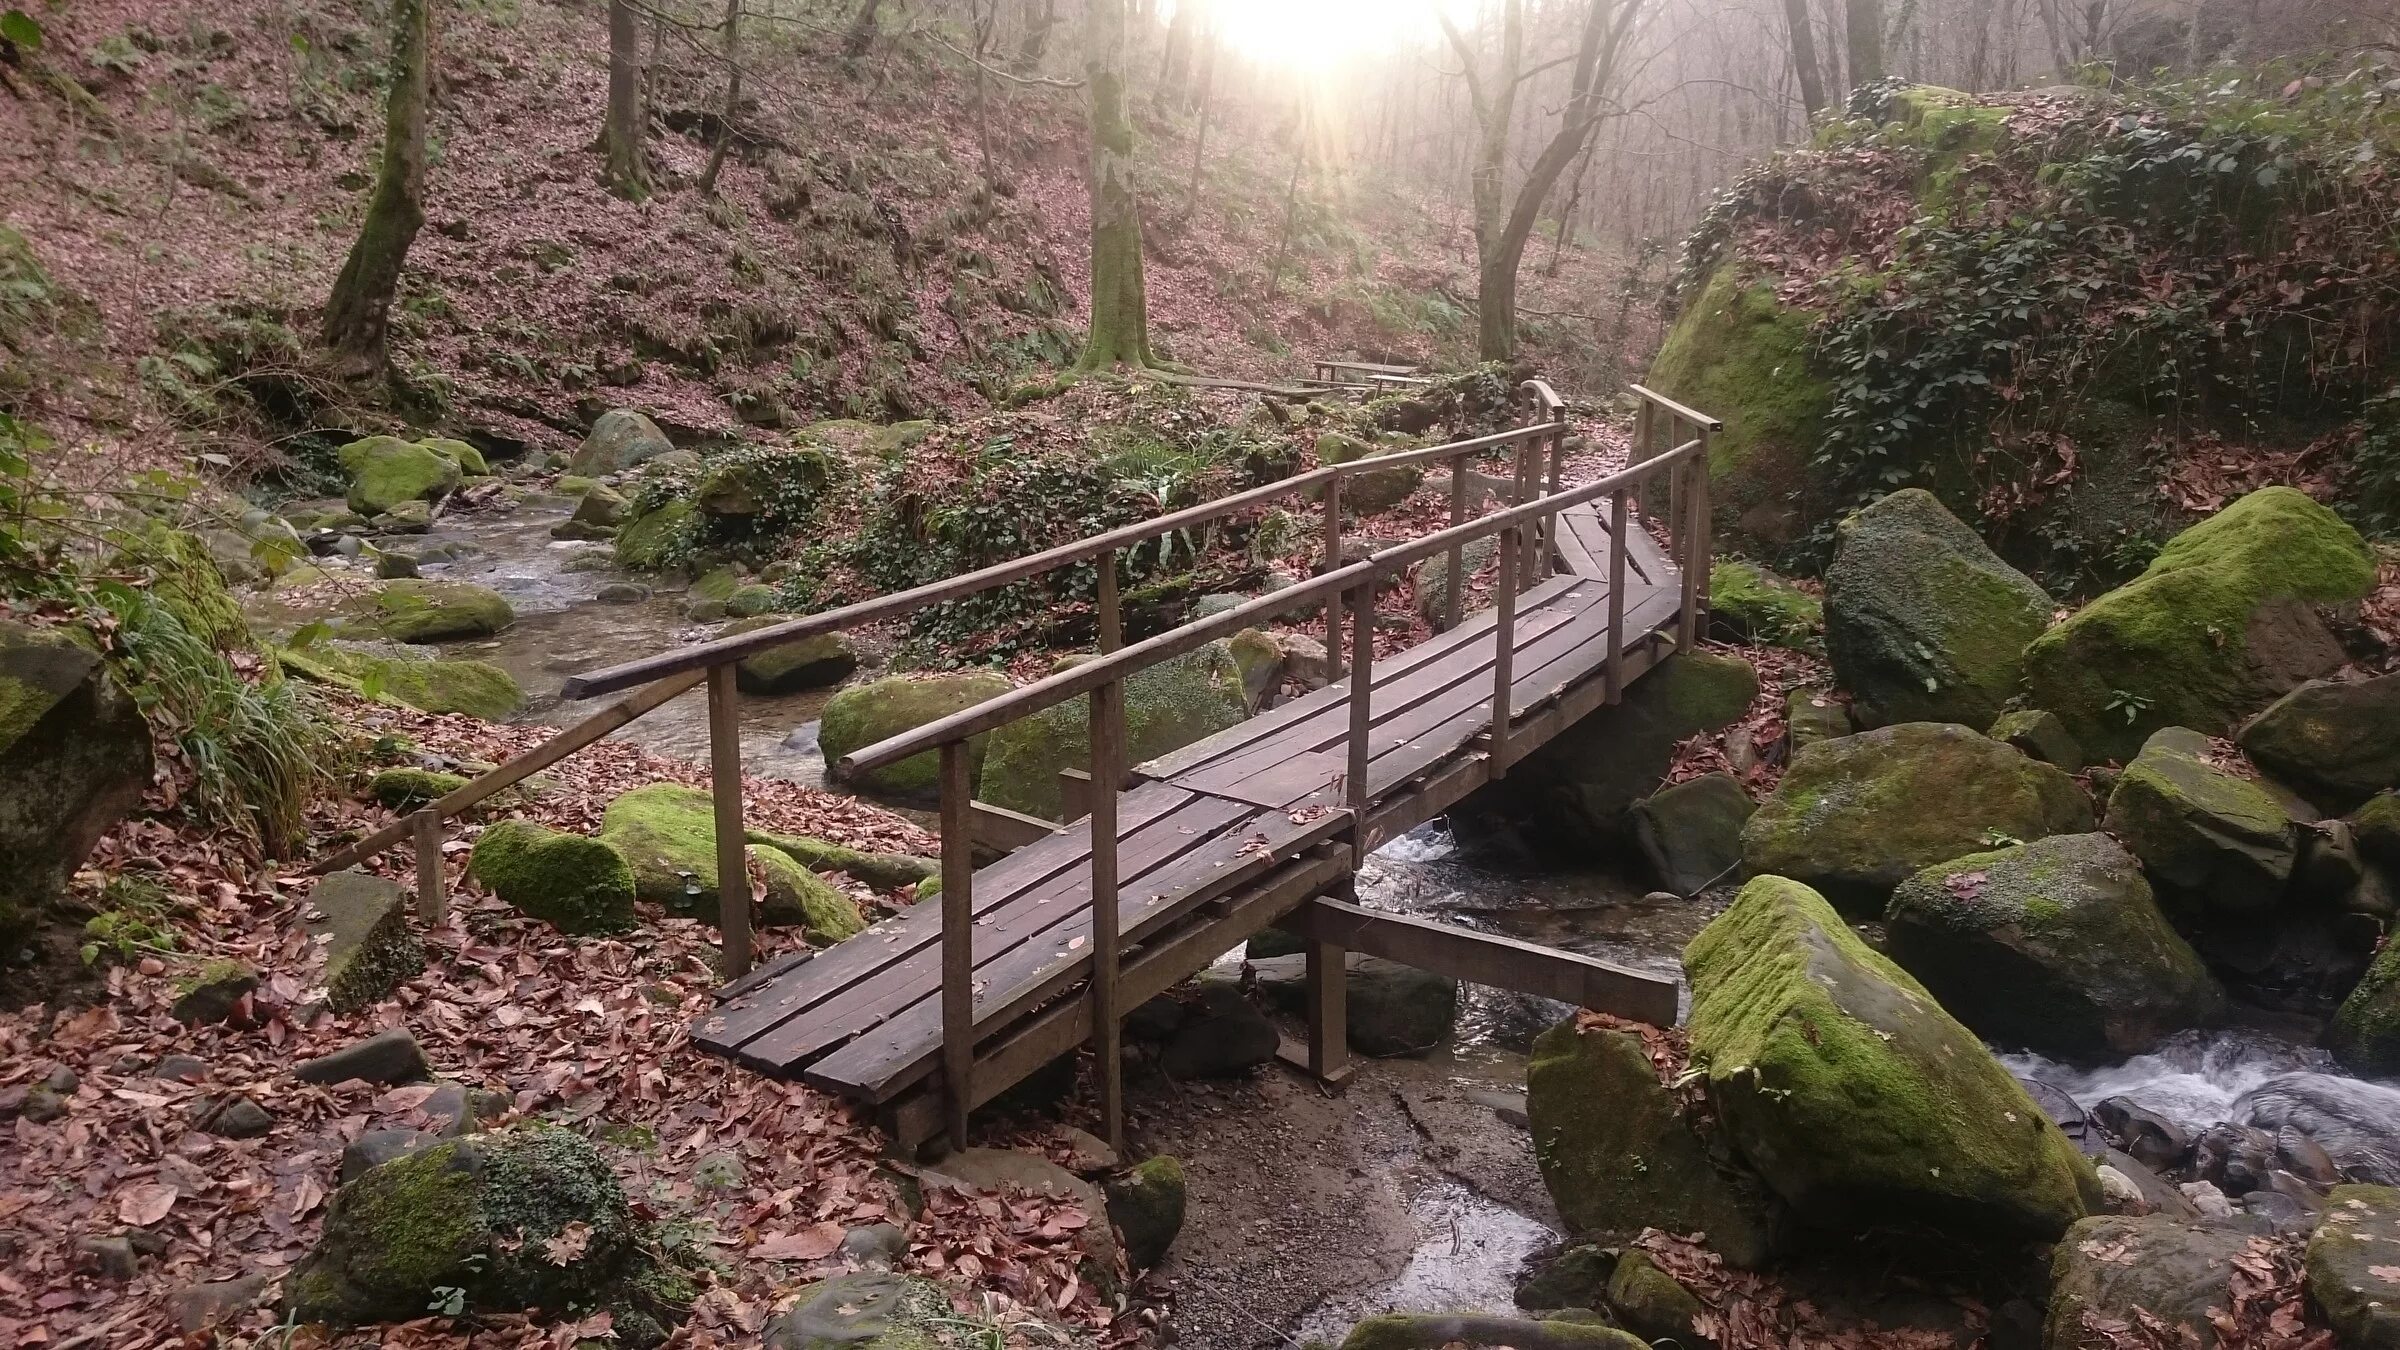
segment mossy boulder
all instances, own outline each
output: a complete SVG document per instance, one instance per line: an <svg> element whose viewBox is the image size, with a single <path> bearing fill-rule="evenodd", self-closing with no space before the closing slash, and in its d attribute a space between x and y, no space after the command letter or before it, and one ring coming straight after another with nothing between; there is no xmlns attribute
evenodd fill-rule
<svg viewBox="0 0 2400 1350"><path fill-rule="evenodd" d="M2357 1073L2381 1077L2400 1076L2400 941L2389 941L2340 1005L2326 1029L2324 1043L2337 1059Z"/></svg>
<svg viewBox="0 0 2400 1350"><path fill-rule="evenodd" d="M850 752L937 720L1008 692L1013 686L1007 678L993 671L930 675L899 675L845 688L828 701L821 716L819 742L831 776L861 792L904 800L927 800L938 795L939 754L930 750L892 765L858 774L842 774L838 762ZM990 736L973 737L968 742L970 777L981 773Z"/></svg>
<svg viewBox="0 0 2400 1350"><path fill-rule="evenodd" d="M470 660L436 660L384 655L350 643L317 642L303 648L280 648L275 652L282 666L305 678L393 701L428 712L465 714L494 722L506 721L522 710L526 700L521 686L507 671L485 662Z"/></svg>
<svg viewBox="0 0 2400 1350"><path fill-rule="evenodd" d="M2009 745L2030 757L2074 773L2084 768L2087 762L2082 750L2061 719L2048 711L2027 709L2004 712L1994 720L1986 734L1992 739Z"/></svg>
<svg viewBox="0 0 2400 1350"><path fill-rule="evenodd" d="M1781 782L1743 828L1743 860L1748 873L1789 877L1823 891L1845 910L1867 918L1880 915L1894 888L1924 868L2004 842L2091 831L2092 806L2081 787L2068 775L1955 723L1907 723L1811 744L1794 755Z"/></svg>
<svg viewBox="0 0 2400 1350"><path fill-rule="evenodd" d="M778 608L780 601L776 591L770 586L754 582L737 587L724 601L725 614L735 618L753 618L763 616Z"/></svg>
<svg viewBox="0 0 2400 1350"><path fill-rule="evenodd" d="M2232 1347L2242 1342L2220 1340L2214 1319L2232 1306L2235 1261L2250 1254L2254 1231L2234 1224L2184 1220L2160 1213L2141 1216L2100 1215L2079 1221L2053 1251L2051 1269L2051 1301L2044 1324L2042 1350L2077 1350L2109 1342L2102 1329L2112 1326L2152 1325L2161 1345Z"/></svg>
<svg viewBox="0 0 2400 1350"><path fill-rule="evenodd" d="M687 501L678 499L666 502L647 512L628 519L618 531L615 543L615 556L620 566L635 570L659 570L680 561L691 545L695 508Z"/></svg>
<svg viewBox="0 0 2400 1350"><path fill-rule="evenodd" d="M1446 552L1424 560L1414 570L1413 604L1417 613L1429 623L1440 626L1446 617L1452 581L1449 575L1449 560ZM1465 542L1460 548L1462 571L1470 578L1497 555L1497 536L1487 536ZM1462 620L1468 610L1468 596L1462 591L1460 598Z"/></svg>
<svg viewBox="0 0 2400 1350"><path fill-rule="evenodd" d="M1124 711L1129 764L1135 764L1185 747L1247 719L1249 705L1239 665L1226 642L1219 641L1133 673L1125 682ZM978 779L978 797L990 804L1052 820L1064 815L1059 770L1088 767L1090 762L1090 696L1080 696L994 730Z"/></svg>
<svg viewBox="0 0 2400 1350"><path fill-rule="evenodd" d="M505 598L490 589L469 583L408 578L381 582L375 588L344 603L343 611L354 629L391 640L417 644L486 637L496 634L514 620L514 611Z"/></svg>
<svg viewBox="0 0 2400 1350"><path fill-rule="evenodd" d="M0 621L0 939L12 937L36 912L62 896L71 877L108 830L138 805L151 783L154 765L151 730L133 698L118 685L99 654L64 633Z"/></svg>
<svg viewBox="0 0 2400 1350"><path fill-rule="evenodd" d="M2378 791L2400 787L2400 673L2352 681L2310 681L2275 701L2242 728L2238 741L2247 755L2276 777L2328 803L2344 808L2356 805Z"/></svg>
<svg viewBox="0 0 2400 1350"><path fill-rule="evenodd" d="M2400 873L2400 792L2388 791L2375 796L2348 817L2360 853L2369 861Z"/></svg>
<svg viewBox="0 0 2400 1350"><path fill-rule="evenodd" d="M646 416L633 410L617 409L602 413L571 458L566 471L573 476L597 478L619 473L674 450L666 435Z"/></svg>
<svg viewBox="0 0 2400 1350"><path fill-rule="evenodd" d="M862 851L816 839L750 829L746 837L750 843L776 848L813 873L839 871L880 890L915 888L930 880L938 882L939 860L904 854Z"/></svg>
<svg viewBox="0 0 2400 1350"><path fill-rule="evenodd" d="M713 924L718 922L720 898L713 799L704 791L666 782L632 790L615 798L604 811L600 839L615 848L632 868L637 898ZM799 926L814 942L829 943L854 935L866 926L855 902L778 849L749 843L745 848L751 864L765 875L764 893L757 896L756 922L761 926Z"/></svg>
<svg viewBox="0 0 2400 1350"><path fill-rule="evenodd" d="M1854 708L1866 726L1915 721L1957 722L1976 727L1988 726L2018 686L2023 649L2049 626L2053 601L2036 584L2007 564L1928 492L1914 488L1889 494L1842 522L1835 557L1826 574L1825 645L1838 683L1854 694Z"/></svg>
<svg viewBox="0 0 2400 1350"><path fill-rule="evenodd" d="M1745 277L1742 262L1730 259L1718 265L1672 326L1644 383L1662 394L1722 419L1726 427L1709 442L1711 500L1724 536L1775 549L1794 541L1818 515L1820 491L1808 467L1823 438L1823 422L1833 402L1832 386L1811 368L1810 315L1778 301L1772 280Z"/></svg>
<svg viewBox="0 0 2400 1350"><path fill-rule="evenodd" d="M1815 596L1757 566L1737 560L1715 560L1710 571L1709 612L1712 634L1725 640L1805 648L1824 630L1824 603Z"/></svg>
<svg viewBox="0 0 2400 1350"><path fill-rule="evenodd" d="M469 780L456 774L413 767L396 767L379 771L368 782L367 797L389 809L404 813L417 810L466 785Z"/></svg>
<svg viewBox="0 0 2400 1350"><path fill-rule="evenodd" d="M401 982L423 970L426 954L408 919L408 898L393 881L355 868L334 872L319 880L309 898L305 918L312 945L324 956L322 979L329 1005L337 1012L352 1012L385 999Z"/></svg>
<svg viewBox="0 0 2400 1350"><path fill-rule="evenodd" d="M452 438L430 437L421 440L419 444L457 465L464 476L489 477L492 471L482 451L470 443Z"/></svg>
<svg viewBox="0 0 2400 1350"><path fill-rule="evenodd" d="M1652 1345L1670 1344L1692 1350L1706 1350L1716 1342L1700 1330L1711 1319L1707 1308L1697 1297L1657 1265L1647 1253L1635 1247L1621 1253L1607 1287L1607 1303L1627 1328Z"/></svg>
<svg viewBox="0 0 2400 1350"><path fill-rule="evenodd" d="M352 442L338 449L338 459L348 480L347 505L366 518L384 514L400 503L417 500L433 501L458 487L463 477L459 463L424 445L381 434Z"/></svg>
<svg viewBox="0 0 2400 1350"><path fill-rule="evenodd" d="M1780 1217L1775 1200L1725 1151L1723 1135L1696 1122L1660 1077L1640 1036L1630 1031L1601 1028L1582 1030L1571 1017L1536 1039L1527 1064L1526 1097L1534 1154L1546 1187L1571 1235L1607 1245L1629 1241L1647 1227L1675 1233L1707 1232L1711 1248L1738 1267L1760 1269L1775 1253Z"/></svg>
<svg viewBox="0 0 2400 1350"><path fill-rule="evenodd" d="M1390 509L1409 497L1422 483L1425 469L1416 463L1386 469L1366 470L1345 476L1340 483L1340 499L1345 513L1362 516L1373 515ZM1318 436L1314 447L1320 465L1345 464L1409 448L1404 446L1379 447L1348 433L1329 431ZM1309 496L1312 501L1322 496L1322 489L1310 489Z"/></svg>
<svg viewBox="0 0 2400 1350"><path fill-rule="evenodd" d="M1245 628L1226 639L1227 648L1234 660L1242 685L1246 707L1255 712L1280 685L1284 677L1286 662L1284 650L1272 635L1259 629Z"/></svg>
<svg viewBox="0 0 2400 1350"><path fill-rule="evenodd" d="M2304 681L2331 673L2346 657L2315 608L2353 603L2370 591L2376 569L2356 530L2294 488L2272 487L2255 491L2174 537L2139 578L2102 596L2037 639L2024 653L2025 680L2035 705L2057 713L2089 754L2129 759L2154 730L2179 725L2214 735L2230 734L2239 721Z"/></svg>
<svg viewBox="0 0 2400 1350"><path fill-rule="evenodd" d="M2115 1062L2147 1051L2172 1032L2215 1022L2225 1012L2225 996L2198 956L2160 912L2138 862L2106 833L2060 835L1991 852L1971 854L1926 869L1897 888L1887 914L1886 953L1939 999L1944 1009L1988 1042L2073 1062Z"/></svg>
<svg viewBox="0 0 2400 1350"><path fill-rule="evenodd" d="M1757 807L1740 782L1729 773L1712 773L1666 787L1636 803L1632 809L1633 837L1659 888L1688 896L1737 873L1741 865L1742 829Z"/></svg>
<svg viewBox="0 0 2400 1350"><path fill-rule="evenodd" d="M378 1165L334 1192L317 1246L292 1271L284 1284L284 1309L295 1322L343 1327L419 1319L451 1289L462 1291L466 1308L477 1312L565 1311L611 1306L622 1334L631 1315L652 1320L675 1312L650 1299L671 1286L647 1255L653 1245L605 1159L581 1136L555 1126L530 1122L505 1129L471 1134Z"/></svg>
<svg viewBox="0 0 2400 1350"><path fill-rule="evenodd" d="M154 521L141 530L124 535L111 566L143 577L150 595L174 615L188 632L221 653L257 653L263 650L252 633L241 608L208 546L199 537Z"/></svg>
<svg viewBox="0 0 2400 1350"><path fill-rule="evenodd" d="M594 483L583 492L568 519L553 527L551 533L554 538L573 540L611 539L624 522L629 504L624 496L606 485Z"/></svg>
<svg viewBox="0 0 2400 1350"><path fill-rule="evenodd" d="M1738 1153L1804 1224L1847 1232L1918 1222L1966 1241L2055 1239L2100 1202L2096 1176L2074 1145L1986 1049L1908 974L1868 947L1821 896L1796 880L1758 877L1685 948L1684 960L1691 986L1690 1043L1718 1116Z"/></svg>
<svg viewBox="0 0 2400 1350"><path fill-rule="evenodd" d="M1185 1220L1186 1182L1181 1162L1171 1155L1158 1155L1143 1161L1103 1185L1109 1219L1119 1231L1129 1262L1137 1271L1152 1268L1163 1258Z"/></svg>
<svg viewBox="0 0 2400 1350"><path fill-rule="evenodd" d="M2333 1188L2325 1198L2325 1215L2310 1238L2304 1260L2304 1279L2308 1297L2334 1331L2340 1350L2400 1350L2400 1258L2400 1187L2347 1184Z"/></svg>
<svg viewBox="0 0 2400 1350"><path fill-rule="evenodd" d="M959 1342L958 1334L967 1328L953 1308L947 1290L932 1281L887 1271L863 1270L800 1286L786 1305L765 1324L762 1344L766 1350L933 1350ZM996 1329L987 1344L999 1340Z"/></svg>
<svg viewBox="0 0 2400 1350"><path fill-rule="evenodd" d="M2298 855L2298 830L2282 802L2261 784L2226 767L2205 735L2183 728L2166 728L2152 735L2120 777L2110 797L2106 826L2142 863L2171 909L2199 914L2259 914L2276 909L2286 893Z"/></svg>
<svg viewBox="0 0 2400 1350"><path fill-rule="evenodd" d="M1795 753L1817 742L1851 735L1858 729L1852 721L1848 704L1826 689L1797 688L1790 691L1785 702L1787 732L1791 752Z"/></svg>
<svg viewBox="0 0 2400 1350"><path fill-rule="evenodd" d="M488 827L478 838L469 859L469 873L510 906L572 934L624 932L634 927L635 878L623 854L605 840L555 831L525 820L505 820Z"/></svg>
<svg viewBox="0 0 2400 1350"><path fill-rule="evenodd" d="M1613 852L1621 840L1627 809L1661 785L1679 744L1690 736L1723 728L1741 717L1759 693L1756 670L1741 658L1704 651L1676 654L1628 686L1620 704L1598 708L1510 768L1507 778L1474 799L1473 811L1494 810L1529 821L1531 839L1545 851L1567 857Z"/></svg>

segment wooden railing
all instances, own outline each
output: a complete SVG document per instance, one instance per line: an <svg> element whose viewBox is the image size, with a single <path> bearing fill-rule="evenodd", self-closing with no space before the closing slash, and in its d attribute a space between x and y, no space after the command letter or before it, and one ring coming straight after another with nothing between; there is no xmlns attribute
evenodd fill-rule
<svg viewBox="0 0 2400 1350"><path fill-rule="evenodd" d="M1132 673L1248 627L1322 602L1329 661L1350 678L1347 770L1343 780L1354 859L1364 853L1374 593L1380 581L1437 554L1447 562L1446 624L1457 625L1466 578L1464 545L1497 534L1496 663L1488 755L1494 778L1511 762L1509 691L1516 599L1546 568L1563 510L1608 497L1611 514L1608 698L1622 692L1625 543L1634 491L1663 476L1674 504L1673 553L1684 562L1680 642L1688 648L1705 595L1707 520L1706 447L1720 423L1638 387L1637 452L1655 447L1658 431L1692 437L1599 482L1562 491L1566 405L1545 382L1523 386L1543 415L1537 422L1495 434L1332 465L924 586L571 677L561 691L568 700L634 691L547 742L321 861L311 871L335 871L409 839L417 851L420 913L433 923L445 912L440 852L444 822L568 757L701 683L707 684L724 976L746 975L753 955L735 666L744 659L799 639L886 621L1087 560L1098 560L1098 658L844 757L841 768L854 774L930 751L939 755L944 971L944 1062L954 1125L961 1125L973 1066L972 841L968 739L1079 695L1090 694L1090 774L1095 787L1121 787L1130 772L1124 716L1125 681ZM1324 507L1323 554L1317 576L1221 613L1125 646L1117 582L1117 554L1152 538L1322 487ZM1341 484L1353 475L1444 462L1451 472L1449 527L1349 564L1341 559ZM1116 907L1097 903L1093 911L1091 995L1110 1121L1119 1119ZM1090 793L1091 895L1117 894L1116 790ZM1484 493L1470 467L1477 456L1505 448L1512 452L1508 508L1470 520ZM1345 612L1350 653L1341 659Z"/></svg>

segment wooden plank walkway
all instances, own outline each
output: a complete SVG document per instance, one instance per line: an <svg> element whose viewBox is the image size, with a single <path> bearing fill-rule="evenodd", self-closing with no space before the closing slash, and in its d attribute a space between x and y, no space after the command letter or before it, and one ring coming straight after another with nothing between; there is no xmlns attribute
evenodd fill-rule
<svg viewBox="0 0 2400 1350"><path fill-rule="evenodd" d="M1116 805L1118 931L1127 959L1124 994L1148 997L1346 877L1351 861L1345 800L1351 688L1347 680L1276 708L1209 739L1141 766ZM925 1096L940 1089L943 1040L941 906L920 904L769 978L745 983L693 1031L696 1045L772 1075L800 1079L905 1117L902 1099L915 1098L913 1137L932 1132ZM983 1100L1088 1034L1088 1000L1059 1000L1090 976L1093 910L1088 901L1092 845L1088 820L1068 826L974 873L972 888L976 1097ZM1498 653L1495 610L1483 610L1451 631L1371 664L1367 755L1368 849L1441 811L1492 777L1487 754ZM1562 511L1553 549L1564 571L1518 595L1510 642L1509 757L1519 757L1601 701L1596 688L1609 651L1609 522L1590 506ZM1625 678L1632 679L1667 652L1685 599L1681 576L1639 528L1628 530L1624 598ZM1030 1062L1011 1072L1009 1045Z"/></svg>

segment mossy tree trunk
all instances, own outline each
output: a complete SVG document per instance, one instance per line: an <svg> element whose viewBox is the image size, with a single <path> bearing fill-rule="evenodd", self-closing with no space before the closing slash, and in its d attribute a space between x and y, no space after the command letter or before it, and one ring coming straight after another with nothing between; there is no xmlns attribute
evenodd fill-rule
<svg viewBox="0 0 2400 1350"><path fill-rule="evenodd" d="M614 193L629 200L642 200L649 192L645 147L645 115L642 96L642 68L638 16L630 0L609 0L609 30L608 95L601 143L605 156L604 183Z"/></svg>
<svg viewBox="0 0 2400 1350"><path fill-rule="evenodd" d="M1148 337L1141 231L1132 128L1126 90L1126 0L1090 0L1086 41L1086 78L1090 126L1091 282L1090 329L1077 369L1105 370L1120 363L1139 368L1154 363Z"/></svg>
<svg viewBox="0 0 2400 1350"><path fill-rule="evenodd" d="M430 0L393 0L385 137L376 187L358 236L334 284L325 307L322 338L340 362L364 372L379 369L385 364L389 311L408 252L424 222L423 198L430 77Z"/></svg>
<svg viewBox="0 0 2400 1350"><path fill-rule="evenodd" d="M1809 0L1782 0L1787 23L1789 50L1804 108L1812 117L1826 106L1826 93L1816 52Z"/></svg>

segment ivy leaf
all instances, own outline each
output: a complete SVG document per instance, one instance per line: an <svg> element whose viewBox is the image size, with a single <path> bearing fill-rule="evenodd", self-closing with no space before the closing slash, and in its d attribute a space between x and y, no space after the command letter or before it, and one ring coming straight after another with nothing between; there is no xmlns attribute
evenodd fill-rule
<svg viewBox="0 0 2400 1350"><path fill-rule="evenodd" d="M44 34L42 26L22 10L13 8L0 13L0 39L28 51L38 50L42 45Z"/></svg>
<svg viewBox="0 0 2400 1350"><path fill-rule="evenodd" d="M2255 175L2255 182L2262 187L2273 187L2279 178L2279 170L2273 165L2267 165L2260 168Z"/></svg>

